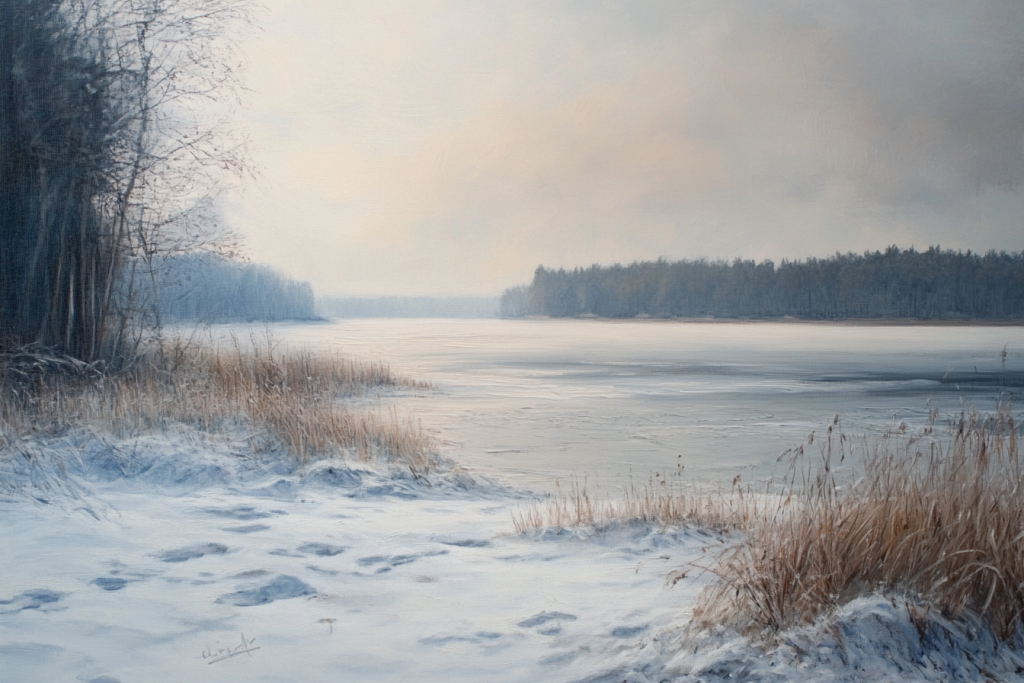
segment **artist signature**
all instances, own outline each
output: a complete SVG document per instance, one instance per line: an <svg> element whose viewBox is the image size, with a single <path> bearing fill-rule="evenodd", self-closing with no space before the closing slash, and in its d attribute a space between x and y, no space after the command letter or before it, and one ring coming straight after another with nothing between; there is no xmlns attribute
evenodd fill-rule
<svg viewBox="0 0 1024 683"><path fill-rule="evenodd" d="M235 647L229 648L219 648L215 650L212 648L208 647L203 651L202 656L210 664L225 660L243 654L247 654L261 648L252 646L256 639L247 640L243 632L241 635L241 644Z"/></svg>

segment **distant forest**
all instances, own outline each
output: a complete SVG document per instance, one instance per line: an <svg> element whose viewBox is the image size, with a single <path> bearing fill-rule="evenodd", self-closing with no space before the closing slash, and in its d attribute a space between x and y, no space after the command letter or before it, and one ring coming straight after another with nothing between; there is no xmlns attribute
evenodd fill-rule
<svg viewBox="0 0 1024 683"><path fill-rule="evenodd" d="M499 302L498 297L381 297L377 298L325 298L318 301L318 310L323 315L341 318L411 317L444 318L489 318L498 316Z"/></svg>
<svg viewBox="0 0 1024 683"><path fill-rule="evenodd" d="M989 252L983 255L931 247L927 251L901 250L894 246L883 251L841 254L822 259L757 263L751 260L720 261L698 260L639 262L634 264L555 270L538 267L530 285L509 289L501 296L501 316L510 317L537 315L562 317L591 316L618 318L644 316L661 318L682 317L760 318L792 317L807 319L876 318L945 319L1012 319L1024 317L1024 253Z"/></svg>
<svg viewBox="0 0 1024 683"><path fill-rule="evenodd" d="M158 312L164 322L185 321L223 322L234 321L270 321L294 319L313 319L317 317L313 291L309 283L294 280L264 265L237 262L199 254L161 258L153 263L152 271L141 269L134 273L136 295L144 308Z"/></svg>

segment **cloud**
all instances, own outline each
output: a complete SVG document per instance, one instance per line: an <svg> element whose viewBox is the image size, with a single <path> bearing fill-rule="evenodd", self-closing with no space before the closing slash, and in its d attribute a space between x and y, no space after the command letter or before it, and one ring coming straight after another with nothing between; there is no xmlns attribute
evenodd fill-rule
<svg viewBox="0 0 1024 683"><path fill-rule="evenodd" d="M729 106L765 110L776 117L767 130L757 131L761 141L776 139L796 142L791 153L771 156L793 174L822 173L826 183L846 183L854 197L899 206L921 202L939 204L988 187L1016 190L1024 179L1024 86L1024 47L1008 27L1024 27L1024 5L994 4L918 3L805 6L793 9L744 14L722 44L724 87L717 93Z"/></svg>
<svg viewBox="0 0 1024 683"><path fill-rule="evenodd" d="M272 4L263 38L250 47L254 106L250 120L266 180L235 211L236 222L249 234L253 254L313 280L320 291L368 294L491 293L528 278L534 267L696 256L790 257L883 247L890 243L1019 249L1020 186L1024 180L1024 7L1014 3L675 3L355 3L279 0Z"/></svg>

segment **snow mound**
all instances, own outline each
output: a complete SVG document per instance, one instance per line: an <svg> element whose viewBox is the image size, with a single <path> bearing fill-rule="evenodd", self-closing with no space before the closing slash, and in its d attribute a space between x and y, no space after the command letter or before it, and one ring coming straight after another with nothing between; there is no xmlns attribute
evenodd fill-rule
<svg viewBox="0 0 1024 683"><path fill-rule="evenodd" d="M68 475L66 454L60 453L35 442L21 442L0 451L0 502L17 503L28 500L37 505L56 507L83 512L98 520L109 512L109 506L96 496L94 489L86 482L77 477Z"/></svg>
<svg viewBox="0 0 1024 683"><path fill-rule="evenodd" d="M691 637L681 628L660 633L644 642L632 663L583 680L589 683L620 681L689 681L707 683L736 680L781 683L795 680L846 682L869 680L933 682L938 681L1018 680L1024 670L1024 658L1019 651L1020 639L1014 644L1001 643L985 625L971 616L951 620L935 614L912 616L913 605L876 594L856 599L811 626L793 629L780 635L776 642L765 650L750 639L731 633L704 633Z"/></svg>
<svg viewBox="0 0 1024 683"><path fill-rule="evenodd" d="M26 438L0 451L0 486L10 493L52 492L65 495L94 493L92 485L141 484L150 489L189 491L274 474L288 474L298 467L287 458L275 453L253 454L241 435L212 435L182 427L155 434L146 434L128 439L100 433L84 428L72 429L63 434Z"/></svg>
<svg viewBox="0 0 1024 683"><path fill-rule="evenodd" d="M620 549L624 552L635 554L646 554L654 551L685 546L695 546L709 550L737 541L740 537L739 533L723 534L693 526L679 525L666 525L652 522L634 520L622 522L609 522L598 525L588 525L577 527L548 527L519 534L524 539L553 542L582 542Z"/></svg>
<svg viewBox="0 0 1024 683"><path fill-rule="evenodd" d="M391 497L403 499L457 496L504 496L511 492L490 480L475 478L450 463L425 475L385 464L358 463L338 458L303 464L279 450L254 451L243 431L209 434L184 426L124 439L78 427L60 435L32 437L0 450L0 496L13 500L31 498L44 505L56 500L66 501L97 501L96 487L157 491L170 494L183 494L210 488L235 490L260 497L292 498L306 491L318 491L351 497Z"/></svg>

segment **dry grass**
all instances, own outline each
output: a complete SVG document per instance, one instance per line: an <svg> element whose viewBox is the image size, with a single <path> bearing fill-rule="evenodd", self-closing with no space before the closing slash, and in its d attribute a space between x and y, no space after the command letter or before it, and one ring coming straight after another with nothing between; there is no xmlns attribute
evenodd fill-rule
<svg viewBox="0 0 1024 683"><path fill-rule="evenodd" d="M871 444L861 441L864 452L862 477L836 482L835 462L854 453L853 444L838 431L838 417L830 426L815 463L796 456L778 509L765 512L748 530L747 540L722 556L712 570L721 578L695 611L694 623L699 629L727 622L745 632L767 635L808 622L859 595L878 590L902 596L915 605L917 619L934 609L952 618L967 612L980 616L1000 638L1009 638L1019 629L1024 608L1024 465L1018 450L1016 426L1007 409L985 420L973 412L953 422L948 433L938 438L931 429L914 438L897 431Z"/></svg>
<svg viewBox="0 0 1024 683"><path fill-rule="evenodd" d="M662 526L687 525L722 532L744 528L760 514L758 501L749 488L739 486L739 479L734 479L730 493L717 492L702 493L683 479L683 465L679 464L674 472L668 474L656 473L638 488L632 480L613 496L602 495L598 486L595 494L590 493L587 480L572 479L566 491L556 480L556 492L551 497L538 501L532 501L526 509L513 514L513 523L518 533L549 528L564 528L645 522Z"/></svg>
<svg viewBox="0 0 1024 683"><path fill-rule="evenodd" d="M916 435L907 435L902 425L875 439L851 440L840 432L838 416L830 422L824 438L788 452L788 469L780 482L760 495L734 481L731 490L701 493L683 483L681 467L667 478L658 473L639 489L630 484L615 497L606 496L575 480L548 499L534 502L512 518L517 532L638 521L667 525L684 524L717 531L741 530L745 536L705 567L719 578L699 600L691 627L700 630L726 624L750 635L771 636L782 630L809 623L861 595L879 591L905 600L920 627L930 610L952 618L967 614L979 616L1003 640L1021 633L1024 617L1024 460L1018 448L1018 427L1006 406L985 419L973 411L954 420L940 435L933 426Z"/></svg>
<svg viewBox="0 0 1024 683"><path fill-rule="evenodd" d="M238 342L229 347L174 342L142 352L124 371L105 373L88 367L67 365L67 360L8 356L0 368L0 442L39 432L52 432L76 425L90 425L121 435L164 429L175 423L211 430L239 422L284 446L291 455L303 461L313 458L351 456L364 460L383 458L409 468L417 476L430 470L432 444L417 424L392 412L353 411L340 404L338 398L374 389L399 386L418 387L427 386L395 377L385 363L356 361L336 355L317 353L307 350L281 352L270 340L242 347Z"/></svg>

